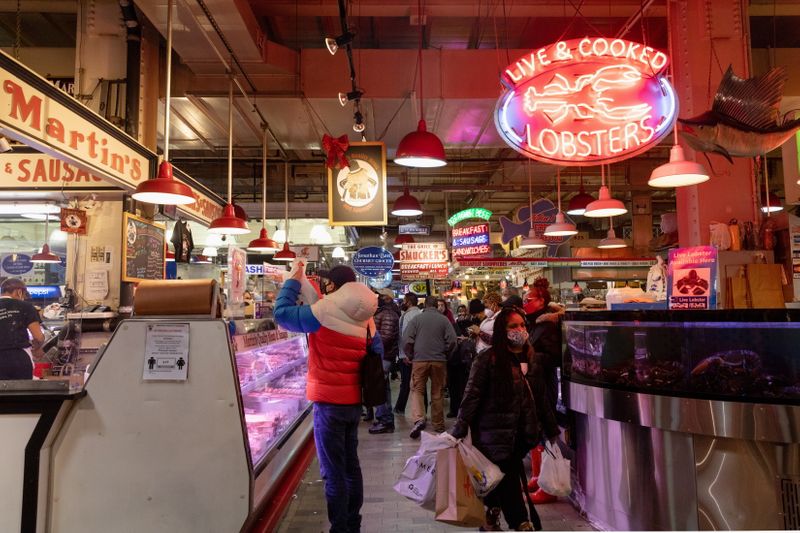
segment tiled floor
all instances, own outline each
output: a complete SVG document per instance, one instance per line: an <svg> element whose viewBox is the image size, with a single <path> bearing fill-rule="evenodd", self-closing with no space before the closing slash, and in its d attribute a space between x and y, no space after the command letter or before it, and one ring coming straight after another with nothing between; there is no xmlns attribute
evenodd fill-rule
<svg viewBox="0 0 800 533"><path fill-rule="evenodd" d="M362 510L362 529L364 533L399 531L428 532L469 531L469 529L460 528L436 522L432 512L425 510L396 493L392 488L407 459L416 452L420 441L408 438L410 423L410 404L407 410L408 417L395 417L396 431L390 434L370 435L367 431L369 424L363 421L359 439L359 454L364 480L365 501ZM318 463L315 459L306 473L278 529L278 533L308 533L327 532L326 506ZM545 531L589 531L594 530L567 501L537 506ZM397 382L393 382L393 398L396 397ZM448 430L452 423L451 419L447 421Z"/></svg>

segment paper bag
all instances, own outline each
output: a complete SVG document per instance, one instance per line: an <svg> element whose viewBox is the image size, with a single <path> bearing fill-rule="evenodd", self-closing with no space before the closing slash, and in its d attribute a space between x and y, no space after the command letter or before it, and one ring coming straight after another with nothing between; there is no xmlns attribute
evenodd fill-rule
<svg viewBox="0 0 800 533"><path fill-rule="evenodd" d="M782 285L782 269L781 265L773 264L747 264L747 278L751 304L753 308L784 308L784 303Z"/></svg>
<svg viewBox="0 0 800 533"><path fill-rule="evenodd" d="M436 511L435 520L462 527L475 527L483 525L485 519L484 506L475 493L469 473L466 468L459 452L455 447L437 451L436 470Z"/></svg>

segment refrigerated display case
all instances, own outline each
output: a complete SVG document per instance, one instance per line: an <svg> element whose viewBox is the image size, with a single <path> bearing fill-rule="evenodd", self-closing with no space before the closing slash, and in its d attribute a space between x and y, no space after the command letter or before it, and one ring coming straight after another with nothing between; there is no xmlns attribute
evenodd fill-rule
<svg viewBox="0 0 800 533"><path fill-rule="evenodd" d="M85 386L86 396L76 401L53 445L47 530L66 532L118 530L121 524L130 531L208 532L249 530L266 510L279 508L286 501L287 479L298 480L313 455L310 406L305 399L305 376L308 354L306 337L277 330L272 322L251 325L250 332L231 336L232 325L220 319L165 317L123 320L94 366ZM169 354L152 357L152 350L171 350L182 357L180 372L155 380L153 372L169 364ZM153 336L165 328L184 333L159 339Z"/></svg>
<svg viewBox="0 0 800 533"><path fill-rule="evenodd" d="M564 398L575 416L578 439L576 470L578 483L573 498L600 528L624 530L796 529L800 524L800 506L793 495L800 492L800 351L800 312L791 310L753 310L703 311L630 311L568 312L565 321L566 348L562 373Z"/></svg>

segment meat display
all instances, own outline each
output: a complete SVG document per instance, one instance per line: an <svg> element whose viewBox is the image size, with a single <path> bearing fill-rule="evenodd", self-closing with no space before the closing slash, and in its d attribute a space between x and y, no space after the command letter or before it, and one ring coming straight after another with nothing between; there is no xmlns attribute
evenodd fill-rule
<svg viewBox="0 0 800 533"><path fill-rule="evenodd" d="M290 430L294 422L309 404L305 397L305 391L307 367L307 347L305 335L298 335L293 337L256 346L236 354L236 363L240 385L242 389L242 398L249 444L254 465L260 461L283 434Z"/></svg>

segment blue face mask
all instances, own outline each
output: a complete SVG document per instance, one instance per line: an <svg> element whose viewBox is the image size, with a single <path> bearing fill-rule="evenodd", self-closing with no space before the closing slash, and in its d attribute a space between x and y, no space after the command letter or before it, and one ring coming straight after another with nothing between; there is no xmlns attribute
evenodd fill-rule
<svg viewBox="0 0 800 533"><path fill-rule="evenodd" d="M507 337L510 345L516 347L521 347L527 342L529 335L527 331L523 329L515 329L507 332Z"/></svg>

